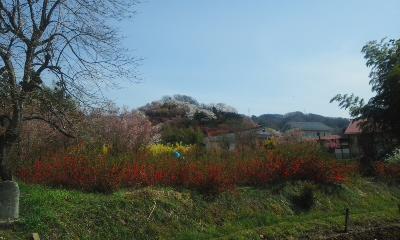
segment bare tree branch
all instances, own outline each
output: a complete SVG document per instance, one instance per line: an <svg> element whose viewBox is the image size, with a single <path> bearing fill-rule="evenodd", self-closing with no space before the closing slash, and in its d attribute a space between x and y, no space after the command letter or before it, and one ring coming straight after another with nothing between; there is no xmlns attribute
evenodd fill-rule
<svg viewBox="0 0 400 240"><path fill-rule="evenodd" d="M75 138L75 136L70 133L69 133L62 127L61 127L57 124L49 120L44 118L45 117L37 116L28 116L23 118L23 121L27 121L38 120L45 122L55 129L56 130L65 136L71 138Z"/></svg>
<svg viewBox="0 0 400 240"><path fill-rule="evenodd" d="M134 67L137 60L128 55L126 49L120 48L120 38L115 25L110 25L110 20L114 21L133 14L132 7L136 4L136 0L0 0L0 115L5 115L11 120L7 132L14 137L7 140L12 143L18 135L21 123L26 120L40 120L46 122L59 131L64 131L64 135L70 135L65 129L65 125L70 125L68 110L72 105L56 103L72 98L80 104L84 105L99 101L102 87L117 83L115 79L134 79ZM48 92L58 93L57 98ZM4 158L0 156L0 164Z"/></svg>

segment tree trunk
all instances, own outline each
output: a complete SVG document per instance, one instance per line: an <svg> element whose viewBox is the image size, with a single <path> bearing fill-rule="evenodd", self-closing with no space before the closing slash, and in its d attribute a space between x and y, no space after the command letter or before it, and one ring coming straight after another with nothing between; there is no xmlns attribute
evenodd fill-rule
<svg viewBox="0 0 400 240"><path fill-rule="evenodd" d="M10 166L10 161L9 157L10 157L11 148L12 144L11 143L6 141L7 140L5 136L1 136L0 145L0 178L4 181L11 181L12 179L12 172Z"/></svg>
<svg viewBox="0 0 400 240"><path fill-rule="evenodd" d="M14 117L8 125L6 130L4 134L0 136L0 178L4 181L12 181L13 179L12 171L11 166L11 151L19 136L21 121L22 117L18 108L15 112Z"/></svg>
<svg viewBox="0 0 400 240"><path fill-rule="evenodd" d="M376 161L377 155L375 139L375 135L373 133L369 133L367 134L362 134L359 139L359 142L363 153L361 158L360 161L360 169L363 174L367 176L373 176L375 171L374 168L374 161Z"/></svg>

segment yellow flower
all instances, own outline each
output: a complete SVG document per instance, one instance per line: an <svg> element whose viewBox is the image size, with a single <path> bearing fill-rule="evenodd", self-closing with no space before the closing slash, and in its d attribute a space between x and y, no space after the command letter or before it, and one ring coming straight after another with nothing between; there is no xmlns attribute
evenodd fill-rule
<svg viewBox="0 0 400 240"><path fill-rule="evenodd" d="M192 146L190 145L185 145L178 143L177 143L174 145L156 144L150 145L148 149L152 156L156 157L163 156L168 156L172 155L175 151L177 151L184 155L188 154L192 148Z"/></svg>
<svg viewBox="0 0 400 240"><path fill-rule="evenodd" d="M266 140L264 144L264 147L267 149L273 149L275 148L277 143L276 144L276 140L272 138L273 139Z"/></svg>
<svg viewBox="0 0 400 240"><path fill-rule="evenodd" d="M108 144L103 144L102 150L102 154L105 155L105 156L110 154L111 150L111 146Z"/></svg>

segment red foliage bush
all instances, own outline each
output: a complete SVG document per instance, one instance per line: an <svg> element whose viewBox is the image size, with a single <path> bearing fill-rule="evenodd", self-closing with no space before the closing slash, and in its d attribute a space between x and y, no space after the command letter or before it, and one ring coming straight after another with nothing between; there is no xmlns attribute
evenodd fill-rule
<svg viewBox="0 0 400 240"><path fill-rule="evenodd" d="M18 174L21 179L26 182L84 190L85 191L112 192L122 187L136 187L160 185L193 189L205 194L216 194L233 188L238 185L247 186L264 186L278 182L302 180L323 184L339 184L344 182L346 178L354 169L331 160L326 160L320 155L312 151L304 151L303 147L297 147L293 153L282 151L268 151L265 159L220 161L213 162L207 161L192 161L173 159L165 159L160 161L140 160L132 162L113 163L102 157L94 160L90 160L83 157L56 157L46 161L38 161L31 167L26 167L20 170Z"/></svg>
<svg viewBox="0 0 400 240"><path fill-rule="evenodd" d="M325 162L321 160L308 160L298 159L290 161L284 161L280 159L275 159L271 161L254 160L237 164L236 174L236 182L242 185L261 186L278 182L302 180L323 184L339 184L344 182L349 171L347 170L345 166L337 164L333 162Z"/></svg>
<svg viewBox="0 0 400 240"><path fill-rule="evenodd" d="M120 175L121 169L120 167L108 164L104 158L100 158L95 161L89 161L85 158L73 157L67 156L69 157L58 158L54 158L48 161L36 161L32 168L24 168L18 171L18 176L24 181L30 183L41 184L58 187L57 186L86 191L95 191L107 193L119 189L121 181L121 177Z"/></svg>
<svg viewBox="0 0 400 240"><path fill-rule="evenodd" d="M400 183L400 164L388 163L380 162L375 165L375 172L378 178L383 179L383 180L395 183Z"/></svg>

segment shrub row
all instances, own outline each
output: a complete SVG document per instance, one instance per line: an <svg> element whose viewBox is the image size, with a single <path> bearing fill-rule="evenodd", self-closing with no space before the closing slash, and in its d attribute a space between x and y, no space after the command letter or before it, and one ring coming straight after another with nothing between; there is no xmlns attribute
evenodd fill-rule
<svg viewBox="0 0 400 240"><path fill-rule="evenodd" d="M89 159L77 156L55 157L45 161L44 160L36 161L33 166L21 168L18 172L19 178L25 182L67 188L108 193L115 191L121 188L137 187L158 185L162 186L181 187L195 190L207 194L213 194L232 189L237 185L262 187L272 183L299 180L304 180L322 184L342 184L352 169L348 166L342 165L332 161L321 159L317 156L305 158L287 158L276 152L269 152L265 159L247 160L238 160L214 162L208 161L188 161L181 159L166 158L158 161L145 161L110 163L104 156L96 159Z"/></svg>

